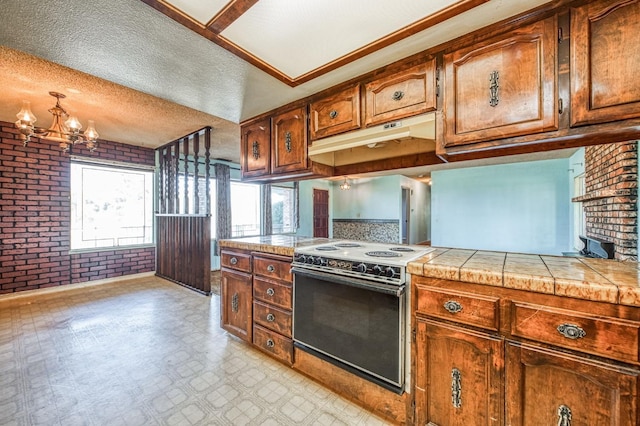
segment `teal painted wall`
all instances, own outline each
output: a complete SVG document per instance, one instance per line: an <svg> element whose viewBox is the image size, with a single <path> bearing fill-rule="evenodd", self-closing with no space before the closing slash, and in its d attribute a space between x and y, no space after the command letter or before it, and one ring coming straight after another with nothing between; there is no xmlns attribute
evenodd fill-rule
<svg viewBox="0 0 640 426"><path fill-rule="evenodd" d="M564 251L571 251L571 215L569 159L560 159L440 171L432 171L431 201L432 227L432 243L435 246L559 255Z"/></svg>

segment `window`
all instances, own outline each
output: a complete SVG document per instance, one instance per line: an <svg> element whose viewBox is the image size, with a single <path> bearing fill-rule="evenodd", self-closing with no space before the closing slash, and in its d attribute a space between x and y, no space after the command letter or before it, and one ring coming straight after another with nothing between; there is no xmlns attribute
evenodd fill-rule
<svg viewBox="0 0 640 426"><path fill-rule="evenodd" d="M230 192L232 219L231 217L232 229L232 237L252 236L261 234L261 224L260 217L261 207L260 185L235 182L230 182Z"/></svg>
<svg viewBox="0 0 640 426"><path fill-rule="evenodd" d="M296 231L295 226L295 211L294 207L295 203L295 189L291 187L271 186L271 193L272 215L272 230L273 234L293 233Z"/></svg>
<svg viewBox="0 0 640 426"><path fill-rule="evenodd" d="M153 186L154 172L149 170L85 163L72 161L71 166L71 250L98 248L105 248L147 244L153 244Z"/></svg>

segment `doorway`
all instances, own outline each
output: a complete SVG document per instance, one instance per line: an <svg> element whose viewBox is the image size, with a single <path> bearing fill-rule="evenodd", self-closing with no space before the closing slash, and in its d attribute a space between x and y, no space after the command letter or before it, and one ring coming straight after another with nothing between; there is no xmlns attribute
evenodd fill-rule
<svg viewBox="0 0 640 426"><path fill-rule="evenodd" d="M401 216L401 242L404 244L410 244L410 213L411 211L410 206L411 188L406 187L402 187Z"/></svg>
<svg viewBox="0 0 640 426"><path fill-rule="evenodd" d="M329 194L328 190L313 189L313 237L328 238L329 234L328 231L329 209Z"/></svg>

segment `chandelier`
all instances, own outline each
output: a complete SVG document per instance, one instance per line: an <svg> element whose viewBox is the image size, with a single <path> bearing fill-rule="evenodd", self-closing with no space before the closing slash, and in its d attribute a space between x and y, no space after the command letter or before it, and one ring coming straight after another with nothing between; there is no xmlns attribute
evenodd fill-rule
<svg viewBox="0 0 640 426"><path fill-rule="evenodd" d="M351 187L345 176L344 182L340 184L339 188L342 190L349 190Z"/></svg>
<svg viewBox="0 0 640 426"><path fill-rule="evenodd" d="M60 100L66 97L64 94L52 91L48 93L56 99L56 105L52 108L48 110L53 116L53 122L48 129L33 126L37 119L30 109L30 102L24 100L22 108L17 115L18 120L15 124L21 134L21 138L24 142L25 147L30 140L30 137L34 136L58 142L63 152L68 152L71 146L77 143L86 143L87 148L92 152L97 148L97 140L99 136L94 125L94 121L89 120L87 130L81 131L82 125L75 116L70 116L60 104Z"/></svg>

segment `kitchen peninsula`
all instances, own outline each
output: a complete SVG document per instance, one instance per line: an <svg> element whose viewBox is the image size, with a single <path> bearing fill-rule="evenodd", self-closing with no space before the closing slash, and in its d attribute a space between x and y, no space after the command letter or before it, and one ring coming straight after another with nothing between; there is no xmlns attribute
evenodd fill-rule
<svg viewBox="0 0 640 426"><path fill-rule="evenodd" d="M432 251L407 265L411 286L407 303L411 319L411 383L401 397L372 384L360 384L359 378L318 361L317 366L330 369L316 376L308 368L309 355L302 353L291 353L291 366L397 424L528 424L535 419L538 424L554 424L567 417L580 424L636 424L638 417L638 389L640 333L640 289L637 262L441 248ZM333 241L284 236L268 236L222 240L221 250L256 256L277 256L280 261L290 261L296 247Z"/></svg>

